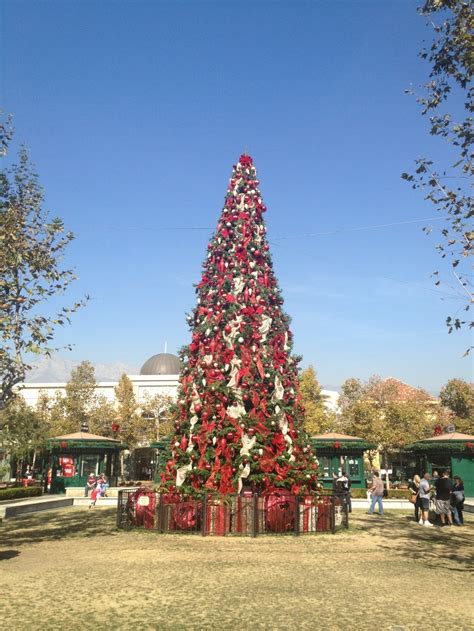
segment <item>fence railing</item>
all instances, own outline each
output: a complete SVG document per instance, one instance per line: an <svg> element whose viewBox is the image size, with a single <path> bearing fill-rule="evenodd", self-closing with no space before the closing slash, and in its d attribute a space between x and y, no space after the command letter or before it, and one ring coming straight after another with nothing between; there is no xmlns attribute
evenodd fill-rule
<svg viewBox="0 0 474 631"><path fill-rule="evenodd" d="M331 495L309 496L296 496L284 491L265 495L251 494L218 496L210 494L203 495L201 499L184 499L176 495L159 493L145 488L125 489L119 492L117 514L117 527L124 529L141 528L152 530L162 533L180 533L219 536L234 535L254 537L267 534L291 534L334 533L341 529L348 528L348 507L344 497Z"/></svg>

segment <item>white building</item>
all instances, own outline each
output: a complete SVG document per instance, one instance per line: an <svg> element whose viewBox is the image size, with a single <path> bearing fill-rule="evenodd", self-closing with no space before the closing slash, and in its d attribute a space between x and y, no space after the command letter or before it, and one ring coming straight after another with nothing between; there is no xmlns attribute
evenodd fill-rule
<svg viewBox="0 0 474 631"><path fill-rule="evenodd" d="M180 363L177 356L166 353L160 353L149 358L142 367L139 375L128 375L133 385L135 397L138 403L142 403L147 396L153 396L157 394L168 395L175 399L177 390L180 368ZM57 393L65 395L66 382L33 382L20 384L18 389L28 405L35 407L41 392L47 394L49 398L54 398ZM105 382L98 382L96 391L98 395L102 395L111 402L115 400L114 388L118 385L118 381L109 381Z"/></svg>
<svg viewBox="0 0 474 631"><path fill-rule="evenodd" d="M177 356L167 353L160 353L151 357L143 364L139 375L127 375L133 385L135 397L138 403L142 402L148 397L158 394L171 396L175 400L177 391L180 369L180 363ZM57 393L65 395L66 382L32 382L20 384L19 391L29 406L35 407L37 403L40 393L45 393L50 398L54 398ZM111 402L115 400L114 389L118 384L116 380L97 383L97 394L102 395ZM336 411L338 406L339 392L331 390L322 390L326 407L331 410Z"/></svg>

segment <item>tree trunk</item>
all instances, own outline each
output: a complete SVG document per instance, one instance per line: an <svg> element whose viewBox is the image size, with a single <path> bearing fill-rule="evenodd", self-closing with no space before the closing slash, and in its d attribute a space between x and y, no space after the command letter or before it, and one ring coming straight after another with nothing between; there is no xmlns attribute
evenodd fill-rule
<svg viewBox="0 0 474 631"><path fill-rule="evenodd" d="M388 469L388 462L387 453L385 450L382 452L382 456L383 468L385 469L386 481L385 483L387 491L389 490L390 486L389 476Z"/></svg>

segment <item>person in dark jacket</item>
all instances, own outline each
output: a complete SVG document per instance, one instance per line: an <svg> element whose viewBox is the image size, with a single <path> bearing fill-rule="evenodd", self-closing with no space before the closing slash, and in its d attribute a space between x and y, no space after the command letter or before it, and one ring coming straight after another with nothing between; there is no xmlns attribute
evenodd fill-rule
<svg viewBox="0 0 474 631"><path fill-rule="evenodd" d="M451 507L453 513L454 523L459 526L463 525L463 510L464 506L465 494L463 480L458 476L454 476L454 484L452 494L452 503Z"/></svg>
<svg viewBox="0 0 474 631"><path fill-rule="evenodd" d="M453 485L449 477L448 471L443 471L441 476L437 481L435 486L436 490L435 509L436 514L440 515L441 525L446 525L446 518L449 525L453 525L451 509L451 498L453 487Z"/></svg>
<svg viewBox="0 0 474 631"><path fill-rule="evenodd" d="M408 485L412 495L412 497L415 496L414 509L415 517L415 521L423 525L423 521L420 516L421 506L421 502L419 494L421 480L419 475L414 475L413 480L410 480L409 485Z"/></svg>
<svg viewBox="0 0 474 631"><path fill-rule="evenodd" d="M351 482L343 469L340 476L336 480L336 494L340 496L343 500L347 507L349 513L352 512L351 496L350 492L351 486Z"/></svg>

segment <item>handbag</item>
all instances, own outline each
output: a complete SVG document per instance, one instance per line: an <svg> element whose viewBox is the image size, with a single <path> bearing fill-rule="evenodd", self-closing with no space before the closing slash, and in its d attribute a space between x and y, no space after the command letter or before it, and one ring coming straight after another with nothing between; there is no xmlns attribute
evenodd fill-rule
<svg viewBox="0 0 474 631"><path fill-rule="evenodd" d="M408 499L409 499L409 502L413 504L416 504L417 499L418 495L419 494L415 494L411 493Z"/></svg>

